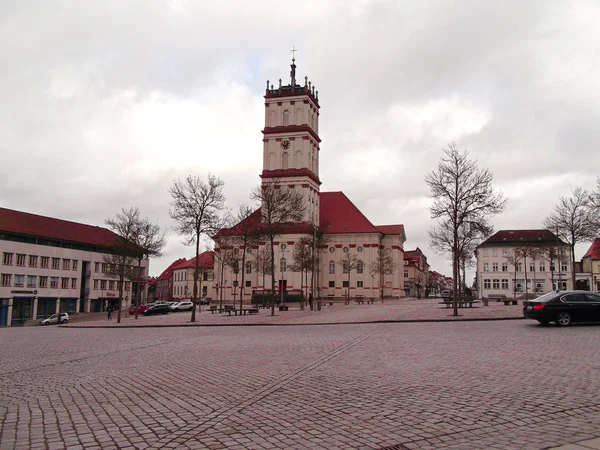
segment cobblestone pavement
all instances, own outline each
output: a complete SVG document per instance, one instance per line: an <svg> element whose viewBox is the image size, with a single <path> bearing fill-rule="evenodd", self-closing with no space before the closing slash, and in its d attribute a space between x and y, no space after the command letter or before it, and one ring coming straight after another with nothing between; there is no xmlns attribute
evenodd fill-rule
<svg viewBox="0 0 600 450"><path fill-rule="evenodd" d="M280 312L276 310L276 316L270 316L270 309L261 309L258 315L242 315L214 314L204 310L196 315L197 322L190 323L191 312L180 312L156 316L140 316L137 320L125 312L120 325L115 320L107 321L104 313L98 321L98 315L93 315L94 321L84 322L85 317L79 318L68 326L110 327L127 326L175 326L218 325L279 324L293 325L304 324L374 322L379 321L459 320L470 319L493 319L522 318L522 305L505 306L501 303L491 302L488 307L481 306L459 309L459 317L452 316L453 310L439 304L440 299L403 299L399 300L387 300L383 303L343 305L344 303L335 303L330 307L328 302L320 311L301 310L295 305L288 311Z"/></svg>
<svg viewBox="0 0 600 450"><path fill-rule="evenodd" d="M541 449L600 437L600 361L599 326L542 327L528 320L482 322L354 324L280 327L197 327L121 329L72 329L61 327L33 327L0 330L0 378L0 448L7 449L153 448L212 449L328 448L393 449L431 448L450 449Z"/></svg>

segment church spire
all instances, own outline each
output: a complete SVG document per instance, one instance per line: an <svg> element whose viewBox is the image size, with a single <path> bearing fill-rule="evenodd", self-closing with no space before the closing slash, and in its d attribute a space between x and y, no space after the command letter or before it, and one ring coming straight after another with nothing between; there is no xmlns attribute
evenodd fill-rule
<svg viewBox="0 0 600 450"><path fill-rule="evenodd" d="M293 48L290 50L293 54L291 68L290 77L291 75L291 85L293 88L296 84L296 73L295 56L295 52L298 51L295 47L294 45Z"/></svg>

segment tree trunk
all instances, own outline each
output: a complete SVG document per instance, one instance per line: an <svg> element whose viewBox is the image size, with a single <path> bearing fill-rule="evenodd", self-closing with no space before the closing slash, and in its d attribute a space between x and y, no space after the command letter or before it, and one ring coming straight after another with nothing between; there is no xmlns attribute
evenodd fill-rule
<svg viewBox="0 0 600 450"><path fill-rule="evenodd" d="M576 283L575 262L575 246L573 243L571 246L571 261L572 265L571 268L572 288L570 289L576 289ZM574 242L574 237L572 237L572 242Z"/></svg>
<svg viewBox="0 0 600 450"><path fill-rule="evenodd" d="M243 296L243 292L245 285L245 269L246 251L246 247L245 245L242 254L242 277L240 289L240 312L242 312L243 304L243 300L242 302Z"/></svg>
<svg viewBox="0 0 600 450"><path fill-rule="evenodd" d="M524 260L524 266L525 284L525 300L528 300L528 284L527 273L527 269L526 264L527 266L527 259L525 255Z"/></svg>
<svg viewBox="0 0 600 450"><path fill-rule="evenodd" d="M271 293L271 316L275 316L275 297L274 299L275 293L275 271L274 248L274 240L272 239L270 240L271 264L271 278L272 276L271 285L272 286Z"/></svg>
<svg viewBox="0 0 600 450"><path fill-rule="evenodd" d="M140 276L141 270L141 259L138 259L138 292L140 300L141 300L141 274ZM137 295L136 294L135 305L135 309L134 316L137 321L138 318L138 309L140 302Z"/></svg>
<svg viewBox="0 0 600 450"><path fill-rule="evenodd" d="M124 268L122 268L121 271L120 278L119 276L120 281L119 292L118 308L117 315L117 323L121 323L121 311L123 294L124 284Z"/></svg>
<svg viewBox="0 0 600 450"><path fill-rule="evenodd" d="M453 267L452 266L453 274L453 315L458 317L458 308L457 287L458 265L458 236L457 227L455 226L454 232L454 236L452 261Z"/></svg>
<svg viewBox="0 0 600 450"><path fill-rule="evenodd" d="M199 236L197 233L196 238L195 265L193 281L193 297L192 301L193 305L191 317L191 322L195 322L196 320L197 296L198 292L199 264Z"/></svg>

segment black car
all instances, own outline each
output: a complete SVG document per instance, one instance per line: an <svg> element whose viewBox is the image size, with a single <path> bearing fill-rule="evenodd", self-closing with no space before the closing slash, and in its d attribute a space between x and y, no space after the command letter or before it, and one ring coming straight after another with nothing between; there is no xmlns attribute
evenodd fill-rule
<svg viewBox="0 0 600 450"><path fill-rule="evenodd" d="M535 299L524 302L523 311L524 317L537 320L540 324L546 325L553 320L558 326L567 326L573 322L600 322L600 295L587 291L560 291L545 294Z"/></svg>
<svg viewBox="0 0 600 450"><path fill-rule="evenodd" d="M170 310L169 305L170 307L170 305L166 303L164 304L160 304L154 305L149 308L143 312L143 315L166 314L168 314Z"/></svg>

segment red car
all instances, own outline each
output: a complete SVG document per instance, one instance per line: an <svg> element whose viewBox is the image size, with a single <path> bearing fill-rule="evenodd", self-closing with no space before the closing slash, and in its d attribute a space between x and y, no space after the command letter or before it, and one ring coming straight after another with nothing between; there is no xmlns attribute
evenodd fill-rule
<svg viewBox="0 0 600 450"><path fill-rule="evenodd" d="M139 305L137 308L138 315L142 314L145 311L149 308L148 305ZM129 315L134 315L135 313L136 307L131 307L129 310Z"/></svg>

